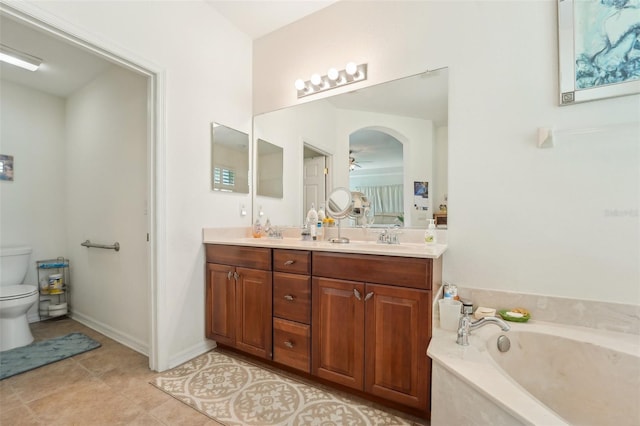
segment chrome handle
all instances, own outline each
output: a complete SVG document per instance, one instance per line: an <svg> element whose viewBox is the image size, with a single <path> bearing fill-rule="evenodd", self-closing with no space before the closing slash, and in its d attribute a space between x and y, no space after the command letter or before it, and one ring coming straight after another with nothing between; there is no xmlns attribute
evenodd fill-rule
<svg viewBox="0 0 640 426"><path fill-rule="evenodd" d="M231 280L231 279L233 275L233 271L229 271L227 275L227 279L230 280Z"/></svg>
<svg viewBox="0 0 640 426"><path fill-rule="evenodd" d="M288 295L284 295L284 299L288 301L292 301L294 300L294 296L287 294Z"/></svg>
<svg viewBox="0 0 640 426"><path fill-rule="evenodd" d="M372 298L374 294L375 293L371 292L366 295L364 300L366 301Z"/></svg>
<svg viewBox="0 0 640 426"><path fill-rule="evenodd" d="M284 264L285 266L289 266L295 263L295 261L293 260L287 260L289 261L285 261Z"/></svg>
<svg viewBox="0 0 640 426"><path fill-rule="evenodd" d="M294 346L294 344L290 341L288 340L283 342L284 345L289 348L293 348Z"/></svg>
<svg viewBox="0 0 640 426"><path fill-rule="evenodd" d="M360 292L356 289L354 287L353 293L354 291L354 294L357 299L358 300L362 300Z"/></svg>
<svg viewBox="0 0 640 426"><path fill-rule="evenodd" d="M240 277L240 275L236 272L234 270L233 275L235 280L237 281Z"/></svg>

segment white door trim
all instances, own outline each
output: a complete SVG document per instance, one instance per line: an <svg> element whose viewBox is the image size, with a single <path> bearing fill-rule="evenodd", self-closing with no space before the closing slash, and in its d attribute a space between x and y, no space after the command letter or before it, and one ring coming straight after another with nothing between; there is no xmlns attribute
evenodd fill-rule
<svg viewBox="0 0 640 426"><path fill-rule="evenodd" d="M0 1L0 12L66 40L70 43L88 50L123 67L147 76L149 84L148 97L149 112L148 121L147 159L148 163L147 192L150 198L147 228L150 230L148 275L149 279L148 285L150 298L150 307L149 366L152 370L161 371L169 367L168 342L164 338L167 325L162 322L163 316L160 307L165 306L166 292L166 240L166 106L165 70L153 62L135 55L125 49L71 24L31 3L23 2L13 2L9 5Z"/></svg>

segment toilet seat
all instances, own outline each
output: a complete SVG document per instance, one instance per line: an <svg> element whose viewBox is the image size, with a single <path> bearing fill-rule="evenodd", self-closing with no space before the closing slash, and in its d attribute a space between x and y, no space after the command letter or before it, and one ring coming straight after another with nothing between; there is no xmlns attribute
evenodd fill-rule
<svg viewBox="0 0 640 426"><path fill-rule="evenodd" d="M18 284L20 285L0 286L0 301L14 300L28 297L34 295L38 294L38 287L31 285Z"/></svg>

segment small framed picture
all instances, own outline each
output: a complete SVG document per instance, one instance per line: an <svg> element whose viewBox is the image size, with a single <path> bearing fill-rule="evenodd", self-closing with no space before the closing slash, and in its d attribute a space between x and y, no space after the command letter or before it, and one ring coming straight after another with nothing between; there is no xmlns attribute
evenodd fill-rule
<svg viewBox="0 0 640 426"><path fill-rule="evenodd" d="M14 181L14 165L13 156L5 155L0 155L0 181Z"/></svg>

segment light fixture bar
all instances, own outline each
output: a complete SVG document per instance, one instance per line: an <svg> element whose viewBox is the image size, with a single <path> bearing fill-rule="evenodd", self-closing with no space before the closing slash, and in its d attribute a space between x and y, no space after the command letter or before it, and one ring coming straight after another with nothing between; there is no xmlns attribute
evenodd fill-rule
<svg viewBox="0 0 640 426"><path fill-rule="evenodd" d="M309 80L305 81L301 79L296 80L295 85L297 92L297 97L300 98L319 93L335 88L344 86L353 83L363 81L367 79L367 64L356 65L352 62L347 64L344 70L338 70L334 68L329 69L326 75L313 74Z"/></svg>
<svg viewBox="0 0 640 426"><path fill-rule="evenodd" d="M39 68L42 63L42 59L36 57L14 49L0 43L0 61L4 62L26 69L30 71L35 71Z"/></svg>

